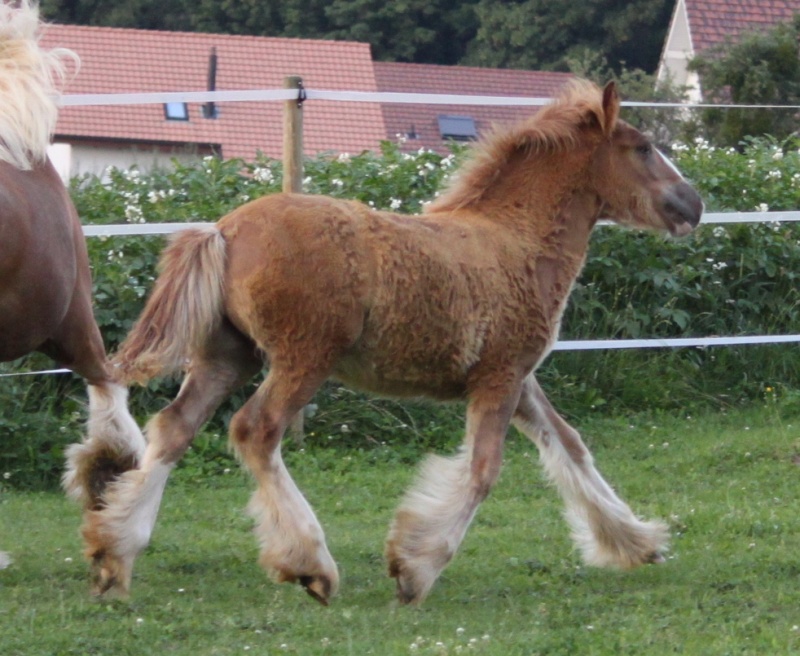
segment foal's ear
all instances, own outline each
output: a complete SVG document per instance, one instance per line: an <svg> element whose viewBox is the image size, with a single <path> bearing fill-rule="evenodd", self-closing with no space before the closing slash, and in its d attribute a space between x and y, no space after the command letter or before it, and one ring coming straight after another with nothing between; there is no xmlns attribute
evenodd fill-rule
<svg viewBox="0 0 800 656"><path fill-rule="evenodd" d="M603 106L603 117L601 121L601 125L603 133L606 137L610 137L613 131L619 116L620 100L617 91L616 83L613 81L609 81L603 90L602 108Z"/></svg>

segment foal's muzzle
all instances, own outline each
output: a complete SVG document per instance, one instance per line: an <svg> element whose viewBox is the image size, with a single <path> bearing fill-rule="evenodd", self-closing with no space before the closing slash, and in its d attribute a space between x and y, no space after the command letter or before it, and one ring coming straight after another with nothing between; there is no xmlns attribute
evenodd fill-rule
<svg viewBox="0 0 800 656"><path fill-rule="evenodd" d="M699 223L705 206L700 196L694 188L683 180L667 188L662 199L664 216L666 220L668 229L673 236L682 236L691 232Z"/></svg>

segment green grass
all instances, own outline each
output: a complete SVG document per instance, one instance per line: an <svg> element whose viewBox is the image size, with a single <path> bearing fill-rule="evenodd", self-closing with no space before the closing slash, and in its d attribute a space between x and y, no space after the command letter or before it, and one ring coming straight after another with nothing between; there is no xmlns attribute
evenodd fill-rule
<svg viewBox="0 0 800 656"><path fill-rule="evenodd" d="M761 408L692 418L661 415L615 419L595 418L579 422L601 470L641 516L665 518L672 526L673 546L667 563L626 573L585 568L572 550L556 493L542 481L534 447L518 436L510 438L502 479L482 507L460 551L421 609L396 606L382 556L384 534L399 496L414 475L414 468L397 462L389 448L354 451L309 445L303 452L287 446L287 463L321 519L342 575L341 592L328 609L318 606L296 586L272 584L258 567L250 521L242 511L250 492L250 480L235 472L203 480L190 468L177 471L169 485L152 545L138 560L130 601L91 600L77 529L79 510L55 493L0 492L0 547L13 553L15 564L0 573L0 655L45 654L347 654L791 654L800 653L800 527L797 498L800 487L800 416L772 402Z"/></svg>

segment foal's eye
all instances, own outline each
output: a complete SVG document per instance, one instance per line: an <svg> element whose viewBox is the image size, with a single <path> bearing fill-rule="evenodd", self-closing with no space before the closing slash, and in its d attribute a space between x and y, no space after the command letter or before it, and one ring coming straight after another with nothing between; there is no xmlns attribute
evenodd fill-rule
<svg viewBox="0 0 800 656"><path fill-rule="evenodd" d="M643 156L647 156L651 154L652 150L652 145L648 143L647 144L643 144L636 146L636 152Z"/></svg>

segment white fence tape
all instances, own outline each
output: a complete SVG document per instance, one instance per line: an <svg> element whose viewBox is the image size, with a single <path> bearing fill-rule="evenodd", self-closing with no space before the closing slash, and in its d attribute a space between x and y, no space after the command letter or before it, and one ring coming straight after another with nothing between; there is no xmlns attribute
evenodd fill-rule
<svg viewBox="0 0 800 656"><path fill-rule="evenodd" d="M298 89L278 89L274 90L248 90L142 93L92 94L67 94L60 97L60 105L66 107L107 105L158 104L173 102L242 102L291 100L298 98ZM512 96L491 96L446 94L319 90L303 89L305 100L324 100L344 102L360 102L443 105L526 106L540 106L551 102L551 98ZM690 109L694 108L751 109L800 109L799 105L757 105L622 101L623 107L652 108L673 108Z"/></svg>
<svg viewBox="0 0 800 656"><path fill-rule="evenodd" d="M84 236L91 237L159 235L169 234L186 228L210 225L214 222L191 222L189 223L162 223L87 225L83 226ZM763 223L782 222L800 222L800 211L785 211L783 212L755 212L707 213L703 215L701 224ZM611 221L603 220L601 225L609 225Z"/></svg>
<svg viewBox="0 0 800 656"><path fill-rule="evenodd" d="M151 93L87 94L68 94L60 97L60 106L67 107L109 105L155 104L174 102L257 102L298 99L298 89L278 89L274 90L249 90ZM303 89L304 99L356 102L408 103L446 105L540 106L551 101L547 98L380 92L331 91ZM756 336L610 340L561 340L554 345L553 351L646 348L673 348L792 343L800 342L800 335ZM205 223L162 223L154 224L83 225L84 236L91 237L166 235L179 230L209 224ZM708 213L703 216L703 224L717 224L800 221L800 210L790 212ZM669 108L743 108L800 109L798 105L753 105L686 103L656 103L623 101L622 105L630 107ZM69 373L70 369L50 369L52 370L0 374L0 378L9 377Z"/></svg>
<svg viewBox="0 0 800 656"><path fill-rule="evenodd" d="M796 343L800 342L800 335L755 335L753 336L728 336L652 339L586 340L560 340L553 346L553 351L610 350L652 348L702 348L723 346L759 345ZM89 237L164 235L192 227L205 226L211 223L195 223L83 225L84 234ZM792 222L800 221L800 210L787 212L754 212L708 213L703 216L702 223L709 224ZM54 370L0 374L0 378L42 374L69 373L69 369L52 369Z"/></svg>

